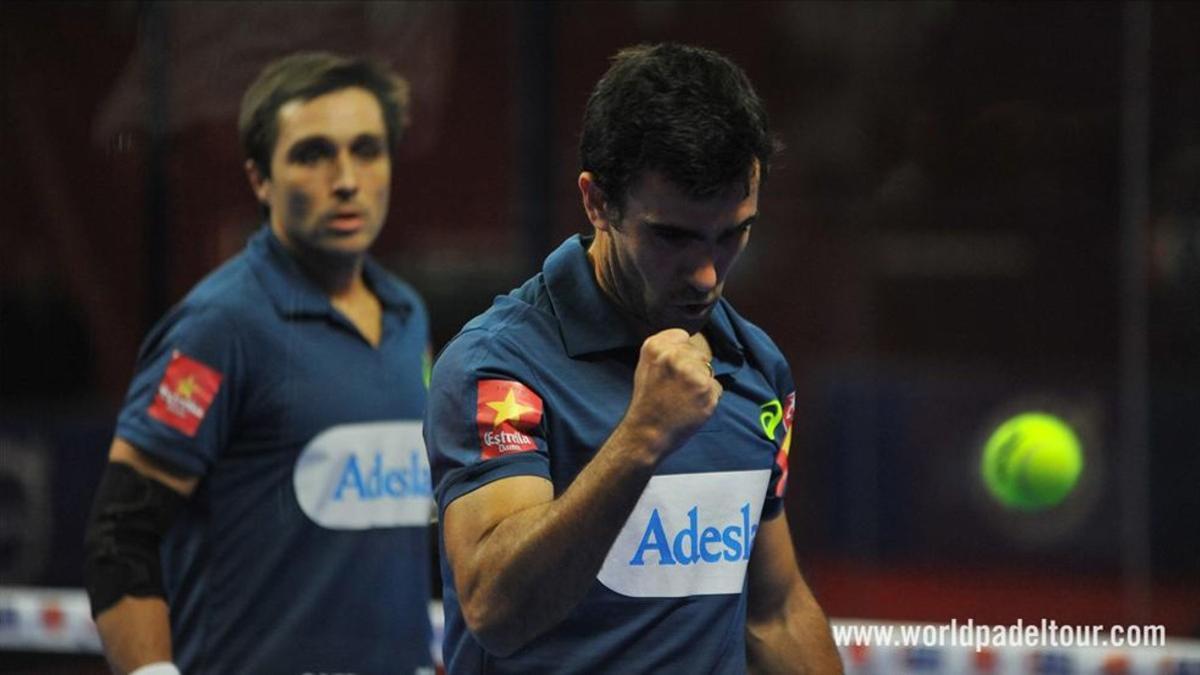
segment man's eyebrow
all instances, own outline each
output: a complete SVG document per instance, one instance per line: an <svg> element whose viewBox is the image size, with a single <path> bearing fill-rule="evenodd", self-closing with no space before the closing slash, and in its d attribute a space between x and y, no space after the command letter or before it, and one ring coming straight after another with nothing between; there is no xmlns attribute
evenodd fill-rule
<svg viewBox="0 0 1200 675"><path fill-rule="evenodd" d="M700 236L690 229L670 223L656 221L648 219L643 219L644 226L655 230L661 233L696 238L700 238ZM737 224L724 230L720 234L722 235L739 231L748 228L756 223L759 215L755 213Z"/></svg>
<svg viewBox="0 0 1200 675"><path fill-rule="evenodd" d="M315 144L326 145L332 147L336 147L338 141L327 135L318 133L299 138L292 142L289 149L311 146ZM363 132L353 136L348 142L351 145L365 141L382 142L385 140L385 135L381 133L369 132Z"/></svg>
<svg viewBox="0 0 1200 675"><path fill-rule="evenodd" d="M726 232L730 232L747 229L757 222L759 215L758 213L754 213L728 230Z"/></svg>
<svg viewBox="0 0 1200 675"><path fill-rule="evenodd" d="M335 145L332 139L323 135L310 135L299 138L292 142L288 149L288 155L297 151L315 147L318 148L331 148Z"/></svg>
<svg viewBox="0 0 1200 675"><path fill-rule="evenodd" d="M354 135L350 141L351 144L369 140L374 141L382 142L386 139L386 134L366 131Z"/></svg>
<svg viewBox="0 0 1200 675"><path fill-rule="evenodd" d="M665 234L670 234L680 236L695 237L699 236L694 232L684 227L678 225L646 219L643 219L644 226Z"/></svg>

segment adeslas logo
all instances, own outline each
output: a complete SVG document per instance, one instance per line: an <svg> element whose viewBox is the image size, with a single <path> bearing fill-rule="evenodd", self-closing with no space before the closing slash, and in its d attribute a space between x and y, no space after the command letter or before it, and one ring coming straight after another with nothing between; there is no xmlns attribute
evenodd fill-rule
<svg viewBox="0 0 1200 675"><path fill-rule="evenodd" d="M372 453L369 467L360 467L359 456L352 454L348 456L333 495L334 502L350 499L372 500L415 496L432 497L431 473L424 452L413 449L409 453L408 463L400 466L385 466L384 454L381 450Z"/></svg>
<svg viewBox="0 0 1200 675"><path fill-rule="evenodd" d="M609 551L597 577L603 585L614 592L631 597L684 597L698 595L736 594L741 592L771 474L769 469L758 470L658 475L651 478Z"/></svg>
<svg viewBox="0 0 1200 675"><path fill-rule="evenodd" d="M292 476L296 497L303 512L318 525L332 529L364 529L403 526L423 526L429 523L433 508L431 476L418 420L340 425L326 430L312 439L298 457Z"/></svg>
<svg viewBox="0 0 1200 675"><path fill-rule="evenodd" d="M749 560L754 536L759 525L750 523L750 504L745 502L739 511L741 517L739 521L724 527L710 526L700 529L699 506L694 506L687 512L688 525L671 536L664 527L658 509L653 509L640 543L629 564L639 566L647 564L645 560L647 552L657 554L657 565L685 565L701 563L717 563Z"/></svg>

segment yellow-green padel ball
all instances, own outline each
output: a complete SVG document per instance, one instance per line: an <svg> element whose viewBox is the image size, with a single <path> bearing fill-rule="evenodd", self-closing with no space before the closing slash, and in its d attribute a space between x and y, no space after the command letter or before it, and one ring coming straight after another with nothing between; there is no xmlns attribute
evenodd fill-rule
<svg viewBox="0 0 1200 675"><path fill-rule="evenodd" d="M981 467L984 482L993 496L1006 506L1027 511L1039 511L1060 503L1072 490L1078 481L1083 468L1083 459L1080 442L1070 427L1057 417L1044 413L1030 412L1018 415L1002 423L989 437L984 448Z"/></svg>

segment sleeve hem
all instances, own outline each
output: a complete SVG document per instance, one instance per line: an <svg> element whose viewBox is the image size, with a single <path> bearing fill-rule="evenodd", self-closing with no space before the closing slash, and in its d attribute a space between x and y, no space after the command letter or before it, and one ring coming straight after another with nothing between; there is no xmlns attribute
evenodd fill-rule
<svg viewBox="0 0 1200 675"><path fill-rule="evenodd" d="M760 516L760 521L764 521L773 520L783 512L783 501L780 497L775 499L768 499L764 505L763 510Z"/></svg>
<svg viewBox="0 0 1200 675"><path fill-rule="evenodd" d="M144 453L174 469L189 476L201 477L207 472L208 466L198 459L175 452L168 451L161 449L161 440L155 438L150 434L144 433L128 422L124 422L118 425L115 436L128 442L139 451Z"/></svg>
<svg viewBox="0 0 1200 675"><path fill-rule="evenodd" d="M550 480L547 460L535 452L527 452L500 459L488 460L453 472L445 478L439 488L437 498L440 512L444 512L445 508L455 500L492 482L505 478L527 475L540 477Z"/></svg>

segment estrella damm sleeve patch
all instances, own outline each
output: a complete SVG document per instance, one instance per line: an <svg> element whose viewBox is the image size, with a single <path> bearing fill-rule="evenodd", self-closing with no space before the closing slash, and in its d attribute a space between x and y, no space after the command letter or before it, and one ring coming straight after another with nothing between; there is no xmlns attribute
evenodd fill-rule
<svg viewBox="0 0 1200 675"><path fill-rule="evenodd" d="M541 422L543 411L542 399L520 382L509 380L479 380L476 417L481 447L481 457L485 460L509 454L535 450L538 446L531 435Z"/></svg>
<svg viewBox="0 0 1200 675"><path fill-rule="evenodd" d="M149 416L190 437L194 437L207 411L217 394L223 377L221 373L198 361L190 358L175 350L172 355L157 389L155 397L147 412Z"/></svg>
<svg viewBox="0 0 1200 675"><path fill-rule="evenodd" d="M795 400L795 391L787 395L784 401L781 422L784 428L784 436L776 455L775 462L781 472L775 486L775 496L782 498L786 490L788 475L788 459L792 435Z"/></svg>

